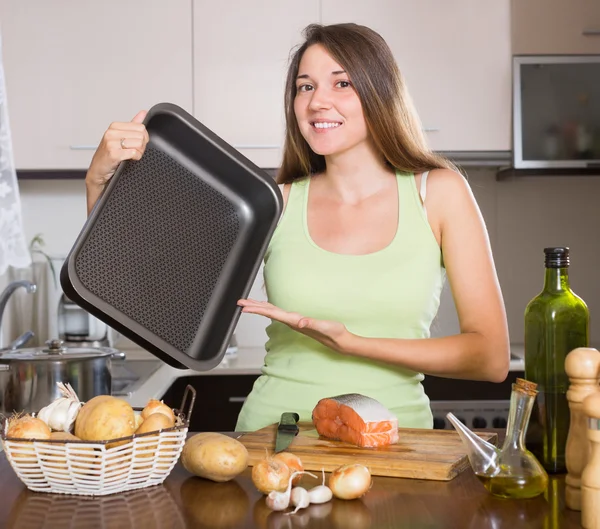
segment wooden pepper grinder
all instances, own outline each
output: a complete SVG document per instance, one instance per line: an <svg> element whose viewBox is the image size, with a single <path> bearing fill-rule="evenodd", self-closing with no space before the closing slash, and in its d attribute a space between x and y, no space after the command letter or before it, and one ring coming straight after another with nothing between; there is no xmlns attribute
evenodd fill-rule
<svg viewBox="0 0 600 529"><path fill-rule="evenodd" d="M587 435L587 417L583 411L582 402L588 396L600 390L599 382L600 372L600 352L593 348L575 348L568 354L565 361L565 370L571 382L566 395L570 410L570 422L566 446L566 464L568 473L566 478L565 501L567 507L573 510L581 511L581 475L587 463L589 455L590 445Z"/></svg>
<svg viewBox="0 0 600 529"><path fill-rule="evenodd" d="M583 402L583 412L588 418L588 426L587 435L590 442L591 451L590 456L581 476L581 511L582 527L589 529L600 529L600 392L596 392L585 398Z"/></svg>

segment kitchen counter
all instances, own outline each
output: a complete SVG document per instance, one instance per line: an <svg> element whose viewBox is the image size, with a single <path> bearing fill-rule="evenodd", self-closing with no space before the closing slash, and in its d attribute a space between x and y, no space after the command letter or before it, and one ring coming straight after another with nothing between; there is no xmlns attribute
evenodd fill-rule
<svg viewBox="0 0 600 529"><path fill-rule="evenodd" d="M133 406L143 407L151 399L161 399L177 378L195 376L244 375L260 375L264 361L265 351L263 347L257 348L240 348L236 354L226 354L221 363L210 371L201 372L189 369L176 369L159 360L150 353L139 348L121 349L125 353L130 365L136 361L155 360L157 368L147 377L131 388L123 398Z"/></svg>
<svg viewBox="0 0 600 529"><path fill-rule="evenodd" d="M490 496L469 468L449 482L393 478L374 476L372 489L361 499L349 501L335 499L326 504L311 506L291 517L271 511L266 507L264 498L251 483L250 468L229 483L216 483L192 476L178 463L162 485L101 497L91 497L30 492L18 479L2 452L0 459L0 527L11 529L79 528L92 529L103 527L152 529L157 528L229 528L291 529L295 527L329 529L405 528L410 529L483 529L520 528L570 529L580 527L581 514L564 508L564 475L552 477L546 494L530 500L506 500ZM304 475L304 484L310 488L316 481Z"/></svg>
<svg viewBox="0 0 600 529"><path fill-rule="evenodd" d="M264 347L240 347L236 354L227 354L219 365L210 371L201 372L188 369L180 369L174 368L159 360L150 353L129 342L129 346L116 346L126 354L128 360L134 361L139 360L155 360L157 368L151 375L145 378L123 397L133 406L144 406L151 398L159 400L178 377L199 376L240 375L260 375L264 362L265 352ZM524 371L524 353L522 345L512 344L511 349L510 371Z"/></svg>

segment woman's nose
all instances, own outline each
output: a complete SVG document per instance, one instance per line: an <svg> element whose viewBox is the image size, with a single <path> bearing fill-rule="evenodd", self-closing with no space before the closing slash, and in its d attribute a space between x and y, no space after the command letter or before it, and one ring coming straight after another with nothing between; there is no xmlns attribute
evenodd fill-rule
<svg viewBox="0 0 600 529"><path fill-rule="evenodd" d="M310 102L309 108L314 111L331 108L332 105L331 100L331 95L328 90L322 88L318 88L313 91Z"/></svg>

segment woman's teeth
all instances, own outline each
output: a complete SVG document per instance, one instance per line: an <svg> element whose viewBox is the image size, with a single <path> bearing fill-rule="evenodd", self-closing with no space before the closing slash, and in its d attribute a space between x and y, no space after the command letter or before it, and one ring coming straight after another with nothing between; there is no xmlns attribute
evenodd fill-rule
<svg viewBox="0 0 600 529"><path fill-rule="evenodd" d="M313 123L314 128L322 129L331 128L335 128L341 125L341 123L331 122L316 122L318 123Z"/></svg>

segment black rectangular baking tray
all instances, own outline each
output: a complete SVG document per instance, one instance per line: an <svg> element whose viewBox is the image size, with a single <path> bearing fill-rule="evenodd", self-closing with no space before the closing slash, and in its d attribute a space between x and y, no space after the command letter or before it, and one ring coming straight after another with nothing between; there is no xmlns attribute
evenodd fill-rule
<svg viewBox="0 0 600 529"><path fill-rule="evenodd" d="M205 371L213 368L222 360L241 312L236 301L248 295L283 207L280 190L271 177L184 110L170 103L160 103L150 109L144 121L150 140L141 160L123 162L116 171L91 213L67 257L60 274L61 286L71 300L140 346L174 367Z"/></svg>

